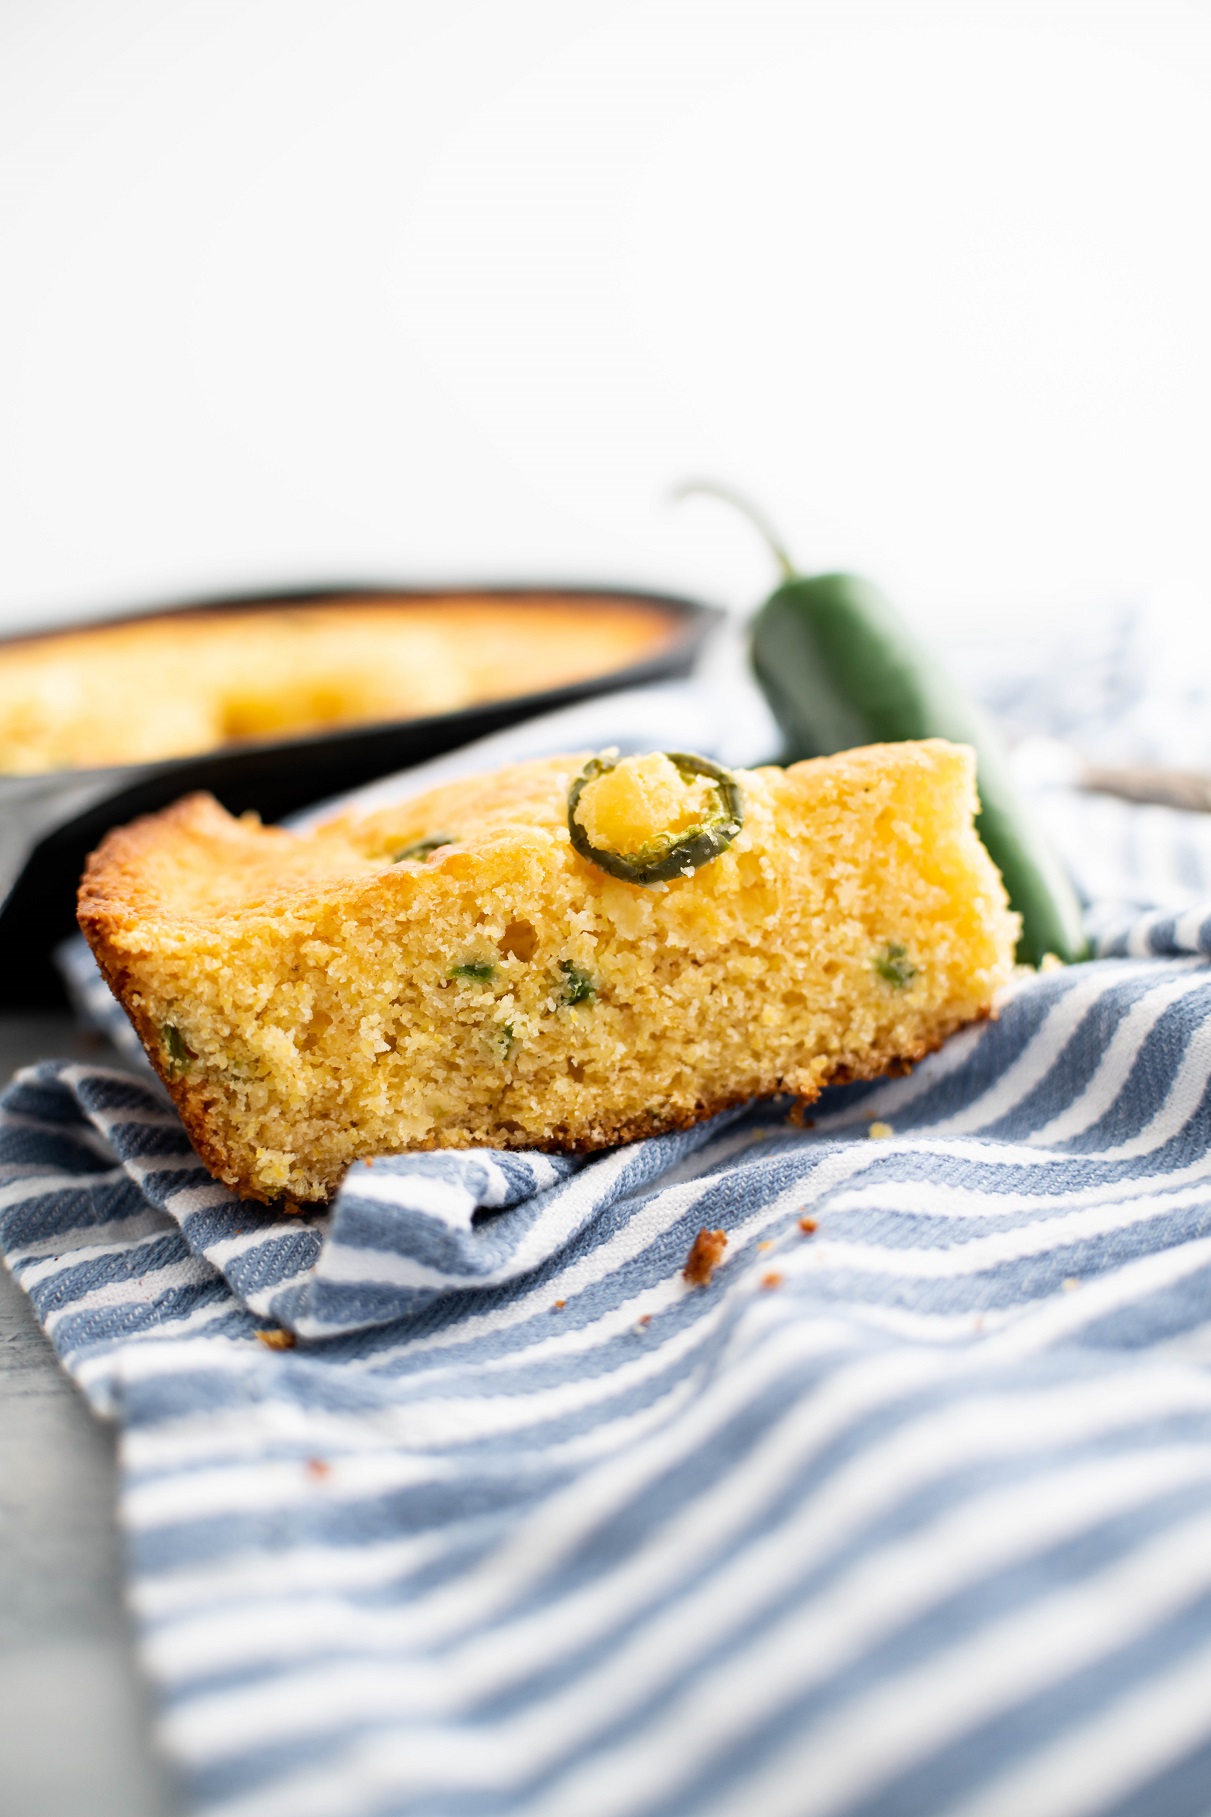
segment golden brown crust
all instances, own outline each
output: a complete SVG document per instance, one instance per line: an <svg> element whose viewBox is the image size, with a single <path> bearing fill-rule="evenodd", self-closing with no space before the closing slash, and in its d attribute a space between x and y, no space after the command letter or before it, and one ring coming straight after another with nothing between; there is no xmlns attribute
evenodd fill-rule
<svg viewBox="0 0 1211 1817"><path fill-rule="evenodd" d="M165 1063L159 1027L147 1013L127 961L114 941L115 932L128 918L112 906L104 887L96 888L96 876L87 898L81 893L79 921L107 986L127 1014L150 1062L168 1092L199 1158L212 1176L243 1196L268 1205L270 1197L242 1179L233 1159L217 1136L209 1110L208 1095L199 1083L171 1070ZM89 857L86 882L108 847L112 857L119 858L138 850L140 832L154 817L111 833L100 850ZM185 808L188 803L180 802L169 813Z"/></svg>
<svg viewBox="0 0 1211 1817"><path fill-rule="evenodd" d="M171 1097L192 1144L204 1166L217 1179L242 1195L267 1204L271 1197L250 1187L216 1133L208 1094L202 1083L167 1066L160 1028L146 1010L129 958L117 940L121 933L135 924L148 892L140 874L140 861L147 853L159 850L174 831L214 825L224 829L230 820L211 794L197 791L161 811L112 830L87 860L78 900L78 922L109 989L125 1011L155 1071Z"/></svg>

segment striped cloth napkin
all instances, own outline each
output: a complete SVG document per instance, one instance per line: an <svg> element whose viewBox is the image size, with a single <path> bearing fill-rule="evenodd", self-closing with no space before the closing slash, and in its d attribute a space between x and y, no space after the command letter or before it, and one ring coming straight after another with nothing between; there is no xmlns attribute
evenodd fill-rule
<svg viewBox="0 0 1211 1817"><path fill-rule="evenodd" d="M239 1202L207 1178L151 1075L60 1063L30 1069L7 1090L0 1113L0 1243L63 1361L100 1413L119 1422L131 1595L166 1746L206 1817L737 1817L1111 1817L1191 1817L1211 1805L1211 847L1196 817L1111 803L1091 817L1058 785L1039 796L1079 876L1099 875L1095 963L1024 978L995 1022L963 1033L905 1079L827 1093L812 1128L794 1127L776 1101L588 1160L482 1152L382 1159L353 1168L330 1211L285 1220ZM735 762L735 719L693 688L614 703L611 739L713 747ZM709 1286L689 1287L680 1270L700 1228L723 1228L728 1246ZM1154 815L1146 843L1157 893L1138 870L1140 816ZM531 750L570 731L566 723L521 733Z"/></svg>

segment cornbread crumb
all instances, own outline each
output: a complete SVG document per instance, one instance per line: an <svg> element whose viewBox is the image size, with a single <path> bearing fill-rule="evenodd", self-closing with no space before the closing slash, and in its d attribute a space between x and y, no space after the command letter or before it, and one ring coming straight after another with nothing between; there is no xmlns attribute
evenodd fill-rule
<svg viewBox="0 0 1211 1817"><path fill-rule="evenodd" d="M758 1242L757 1247L758 1251L767 1251L774 1246L773 1239L768 1239Z"/></svg>
<svg viewBox="0 0 1211 1817"><path fill-rule="evenodd" d="M812 1234L816 1232L818 1228L817 1220L809 1216L801 1216L798 1221L798 1227L801 1232L805 1234Z"/></svg>
<svg viewBox="0 0 1211 1817"><path fill-rule="evenodd" d="M721 1261L728 1242L727 1234L722 1229L708 1230L704 1228L699 1231L692 1246L683 1271L683 1277L689 1285L697 1287L709 1285L714 1271Z"/></svg>
<svg viewBox="0 0 1211 1817"><path fill-rule="evenodd" d="M894 1136L894 1129L890 1124L880 1121L875 1121L870 1124L868 1131L868 1137L875 1139L885 1139Z"/></svg>
<svg viewBox="0 0 1211 1817"><path fill-rule="evenodd" d="M566 1300L561 1298L554 1301L554 1309L561 1310L565 1308L566 1304Z"/></svg>
<svg viewBox="0 0 1211 1817"><path fill-rule="evenodd" d="M1062 1289L1066 1292L1070 1292L1079 1288L1082 1284L1079 1278L1075 1277L1066 1277L1062 1283Z"/></svg>
<svg viewBox="0 0 1211 1817"><path fill-rule="evenodd" d="M778 1271L770 1271L762 1276L760 1284L762 1289L766 1291L772 1291L782 1287L784 1278Z"/></svg>
<svg viewBox="0 0 1211 1817"><path fill-rule="evenodd" d="M781 1094L806 1104L828 1083L905 1070L963 1024L987 1015L1010 972L1017 923L974 827L974 763L969 750L933 741L875 747L791 766L739 772L744 828L718 857L653 888L617 879L571 848L566 793L585 756L554 757L455 782L368 817L336 819L305 835L235 819L203 795L110 834L91 862L80 895L80 924L212 1174L247 1197L294 1206L328 1199L353 1160L407 1150L487 1146L583 1152L691 1125L734 1103Z"/></svg>
<svg viewBox="0 0 1211 1817"><path fill-rule="evenodd" d="M295 1335L286 1329L257 1329L255 1335L258 1340L268 1348L272 1350L286 1350L295 1347L297 1341Z"/></svg>
<svg viewBox="0 0 1211 1817"><path fill-rule="evenodd" d="M317 1457L308 1457L303 1464L307 1474L315 1479L320 1480L327 1478L332 1472L332 1465L325 1460Z"/></svg>

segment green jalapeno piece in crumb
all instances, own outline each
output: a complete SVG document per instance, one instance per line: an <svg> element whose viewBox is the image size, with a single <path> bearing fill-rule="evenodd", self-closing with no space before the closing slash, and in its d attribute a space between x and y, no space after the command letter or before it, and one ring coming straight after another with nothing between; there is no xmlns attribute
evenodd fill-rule
<svg viewBox="0 0 1211 1817"><path fill-rule="evenodd" d="M439 832L413 843L391 856L392 864L408 861L420 862L426 859L436 850L443 846L456 843L456 836L450 833Z"/></svg>
<svg viewBox="0 0 1211 1817"><path fill-rule="evenodd" d="M912 961L904 944L897 941L887 943L873 959L874 969L882 980L894 989L905 990L917 976L918 968Z"/></svg>
<svg viewBox="0 0 1211 1817"><path fill-rule="evenodd" d="M174 1024L164 1023L161 1031L170 1070L174 1075L187 1070L193 1057L179 1030Z"/></svg>
<svg viewBox="0 0 1211 1817"><path fill-rule="evenodd" d="M483 983L487 983L494 977L496 968L493 963L485 961L470 961L450 967L448 975L451 979L460 979Z"/></svg>
<svg viewBox="0 0 1211 1817"><path fill-rule="evenodd" d="M590 975L570 960L561 960L559 968L564 976L561 1000L564 1005L573 1006L594 1001L597 995L596 985Z"/></svg>
<svg viewBox="0 0 1211 1817"><path fill-rule="evenodd" d="M594 847L576 815L583 789L618 766L618 756L593 757L569 790L567 822L572 845L579 855L609 875L634 884L650 886L688 874L719 857L740 832L745 818L742 791L731 772L703 757L691 753L669 752L663 754L687 783L701 777L712 783L718 807L694 826L653 839L635 851L622 853Z"/></svg>

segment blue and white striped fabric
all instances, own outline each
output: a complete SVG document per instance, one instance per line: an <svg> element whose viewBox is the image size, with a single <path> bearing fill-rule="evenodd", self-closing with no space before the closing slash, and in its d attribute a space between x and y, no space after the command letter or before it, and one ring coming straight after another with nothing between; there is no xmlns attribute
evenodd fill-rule
<svg viewBox="0 0 1211 1817"><path fill-rule="evenodd" d="M1022 980L996 1022L963 1033L907 1078L827 1094L812 1128L795 1127L777 1102L588 1160L480 1153L399 1158L357 1167L327 1214L275 1220L209 1181L154 1081L108 1068L55 1065L29 1070L6 1093L0 1130L0 1242L65 1363L99 1411L120 1421L130 1588L168 1746L206 1817L810 1817L1193 1817L1211 1802L1211 899L1142 908L1117 889L1093 917L1102 959ZM679 1271L701 1227L725 1229L728 1249L709 1287L690 1288ZM266 1327L296 1334L288 1350L257 1341Z"/></svg>

